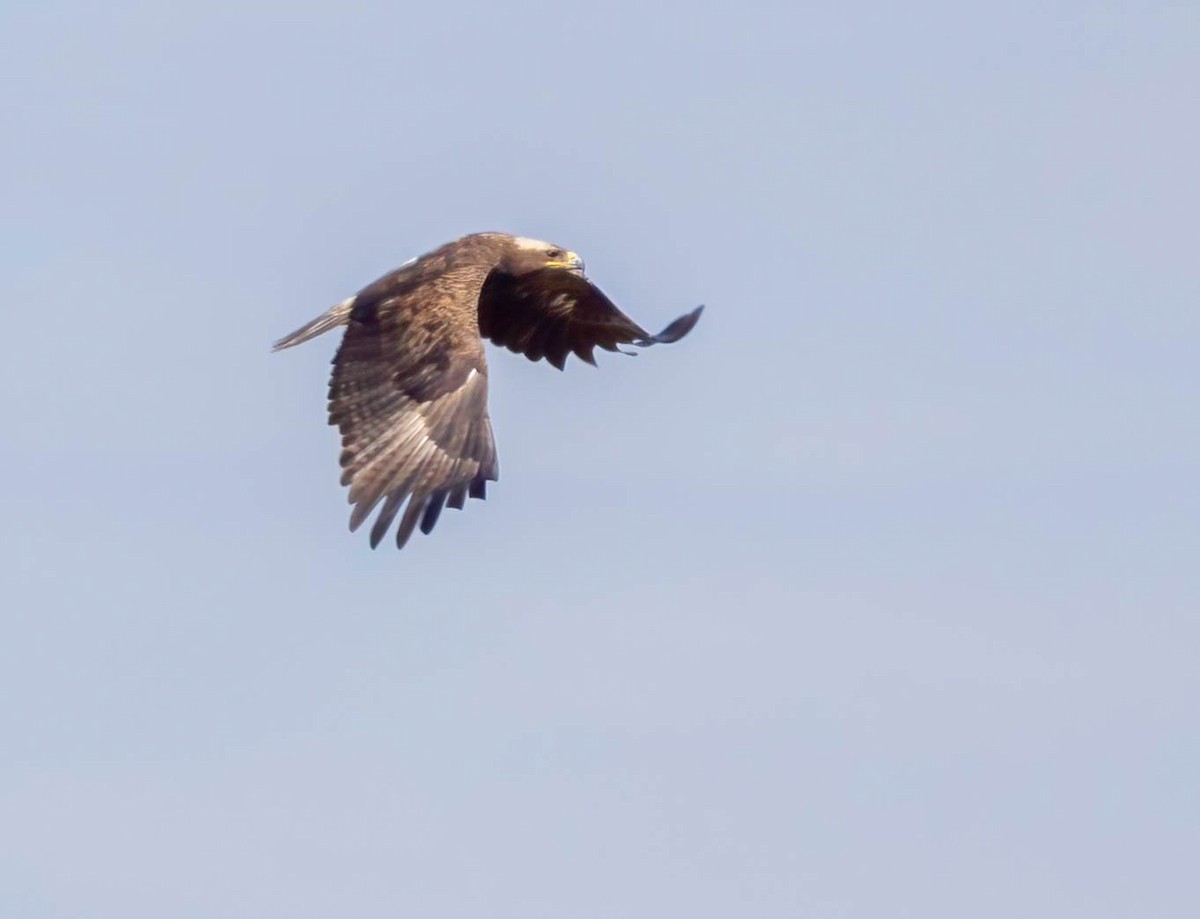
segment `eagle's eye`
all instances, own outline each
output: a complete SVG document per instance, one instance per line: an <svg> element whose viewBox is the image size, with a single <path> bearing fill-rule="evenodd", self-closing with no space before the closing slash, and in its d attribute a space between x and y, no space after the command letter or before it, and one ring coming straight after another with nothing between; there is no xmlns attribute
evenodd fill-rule
<svg viewBox="0 0 1200 919"><path fill-rule="evenodd" d="M564 254L561 249L554 248L547 251L547 258L554 260L558 260L562 258Z"/></svg>

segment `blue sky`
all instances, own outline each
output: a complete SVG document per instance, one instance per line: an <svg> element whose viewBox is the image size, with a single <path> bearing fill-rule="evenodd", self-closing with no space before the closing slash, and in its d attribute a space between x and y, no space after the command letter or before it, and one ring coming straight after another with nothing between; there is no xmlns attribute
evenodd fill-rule
<svg viewBox="0 0 1200 919"><path fill-rule="evenodd" d="M1193 915L1200 908L1193 854L1200 849L1198 435L1200 10L1189 4L643 4L71 3L7 3L0 13L4 329L0 544L0 915L29 918L424 916L960 917ZM501 482L399 554L351 533L324 401L332 338L272 356L269 343L406 259L458 235L486 228L546 238L582 253L594 280L649 329L702 302L703 321L684 343L560 372L493 349L488 356Z"/></svg>

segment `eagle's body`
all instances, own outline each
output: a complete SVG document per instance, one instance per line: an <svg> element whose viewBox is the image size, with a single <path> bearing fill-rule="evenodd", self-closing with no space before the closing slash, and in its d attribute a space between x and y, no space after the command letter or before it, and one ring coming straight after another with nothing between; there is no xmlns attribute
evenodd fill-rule
<svg viewBox="0 0 1200 919"><path fill-rule="evenodd" d="M350 486L352 531L383 501L369 538L373 547L380 542L407 498L408 504L395 536L401 548L418 524L428 534L445 505L461 509L467 496L484 498L487 482L498 479L496 451L487 410L487 370L482 337L536 360L544 357L561 370L569 352L592 364L594 346L616 351L619 344L647 345L678 340L696 324L700 308L680 318L653 337L622 313L583 276L583 263L575 254L548 243L496 233L480 233L451 242L394 270L279 342L274 350L290 347L344 324L347 328L336 356L329 389L329 421L342 432L342 484Z"/></svg>

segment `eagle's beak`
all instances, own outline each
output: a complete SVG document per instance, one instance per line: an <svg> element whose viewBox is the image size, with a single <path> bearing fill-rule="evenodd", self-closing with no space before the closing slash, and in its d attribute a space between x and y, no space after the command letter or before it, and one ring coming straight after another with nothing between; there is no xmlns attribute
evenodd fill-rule
<svg viewBox="0 0 1200 919"><path fill-rule="evenodd" d="M585 266L583 261L576 253L568 251L561 260L547 262L547 267L558 268L574 272L583 275Z"/></svg>

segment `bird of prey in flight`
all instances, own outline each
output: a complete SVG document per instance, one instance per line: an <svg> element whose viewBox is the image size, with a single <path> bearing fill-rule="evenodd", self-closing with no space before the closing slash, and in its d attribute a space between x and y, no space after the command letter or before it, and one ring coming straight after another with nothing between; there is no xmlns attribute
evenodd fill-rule
<svg viewBox="0 0 1200 919"><path fill-rule="evenodd" d="M483 338L537 361L544 358L561 371L570 352L594 365L594 347L616 352L621 344L643 346L678 341L695 326L702 306L680 317L653 336L620 311L584 274L584 263L575 253L550 243L495 232L463 236L399 267L273 345L276 351L294 346L340 326L347 327L334 359L328 395L329 422L341 432L341 484L349 486L350 530L356 530L382 502L369 536L372 548L379 544L407 500L394 540L402 549L418 524L425 534L431 531L445 505L461 510L467 497L485 498L486 482L498 480L497 456L487 409L487 374Z"/></svg>

